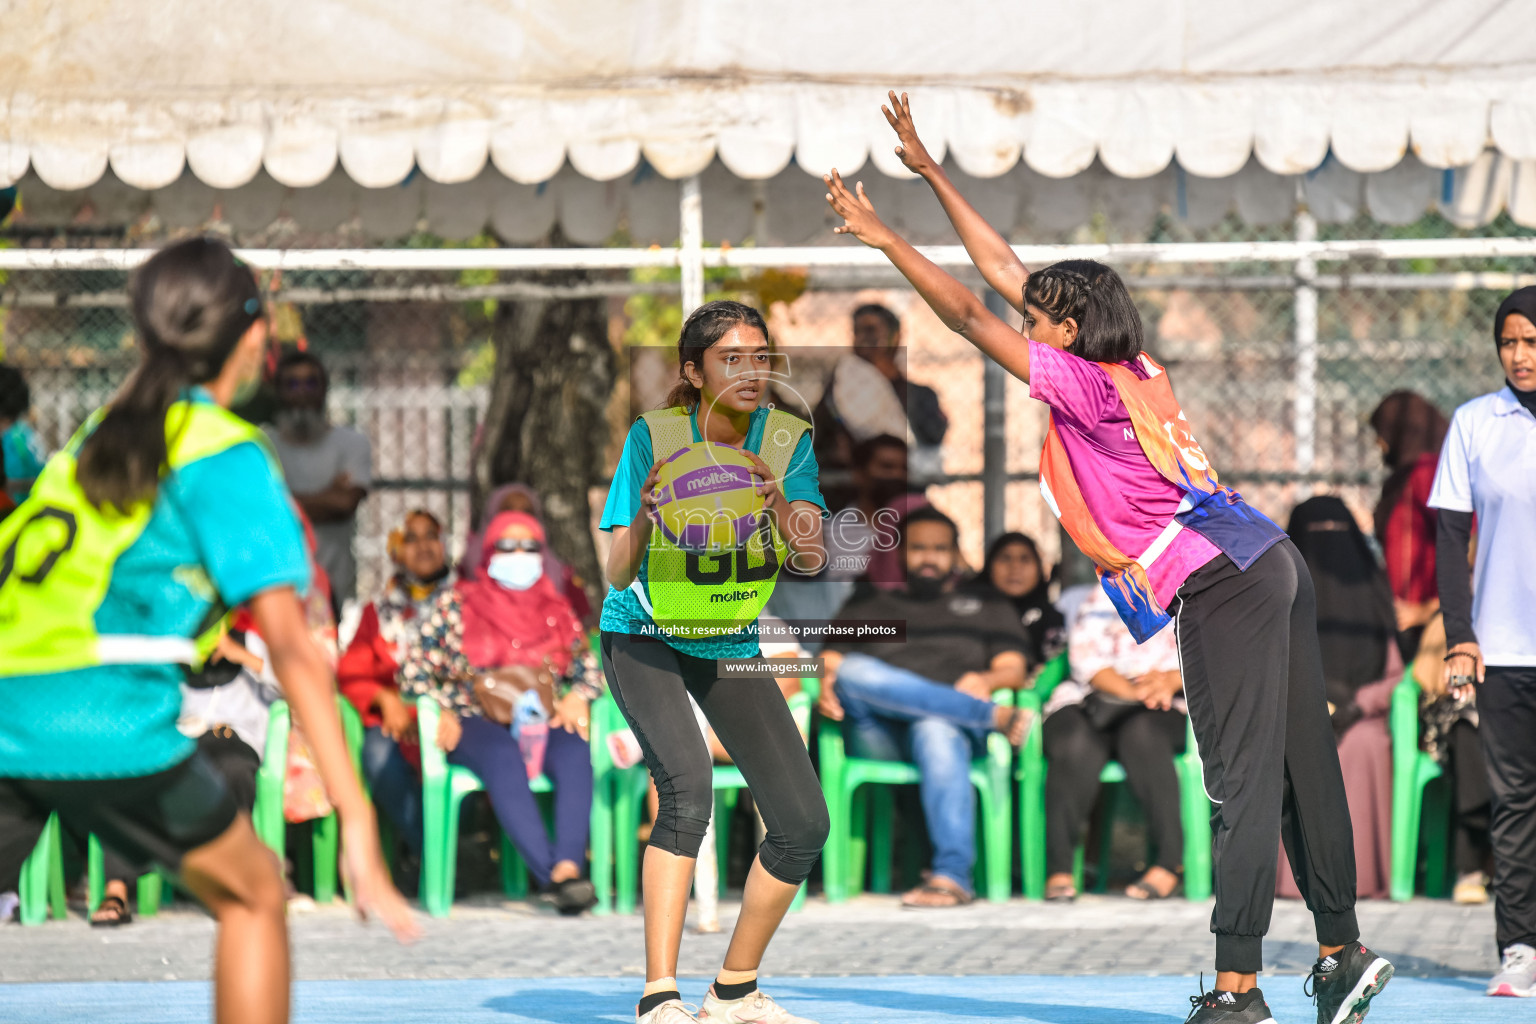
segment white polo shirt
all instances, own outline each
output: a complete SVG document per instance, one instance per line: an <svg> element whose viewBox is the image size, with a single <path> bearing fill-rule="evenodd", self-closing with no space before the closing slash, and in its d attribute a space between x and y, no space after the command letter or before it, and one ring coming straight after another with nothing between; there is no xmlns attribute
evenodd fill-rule
<svg viewBox="0 0 1536 1024"><path fill-rule="evenodd" d="M1473 579L1473 627L1487 665L1522 668L1536 665L1536 416L1525 409L1507 386L1497 392L1474 399L1456 410L1442 452L1428 505L1437 509L1476 513L1477 540Z"/></svg>

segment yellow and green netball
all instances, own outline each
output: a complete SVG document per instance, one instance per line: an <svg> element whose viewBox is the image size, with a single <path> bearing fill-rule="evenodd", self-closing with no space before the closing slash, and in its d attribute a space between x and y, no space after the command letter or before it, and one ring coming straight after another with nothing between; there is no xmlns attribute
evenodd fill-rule
<svg viewBox="0 0 1536 1024"><path fill-rule="evenodd" d="M739 549L757 528L765 499L755 492L750 460L741 449L723 443L703 442L681 448L662 465L657 479L661 500L657 503L655 521L666 540L685 551L700 555L714 555Z"/></svg>

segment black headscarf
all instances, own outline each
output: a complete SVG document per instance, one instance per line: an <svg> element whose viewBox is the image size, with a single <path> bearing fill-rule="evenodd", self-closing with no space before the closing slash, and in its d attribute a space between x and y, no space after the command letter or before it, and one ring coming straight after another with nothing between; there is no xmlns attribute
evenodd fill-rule
<svg viewBox="0 0 1536 1024"><path fill-rule="evenodd" d="M1374 528L1377 539L1384 541L1386 526L1405 489L1416 464L1426 455L1438 456L1449 428L1447 419L1432 403L1412 391L1396 391L1386 396L1371 414L1370 425L1387 446L1384 458L1389 471L1374 513Z"/></svg>
<svg viewBox="0 0 1536 1024"><path fill-rule="evenodd" d="M977 582L983 587L1013 605L1029 638L1030 644L1028 659L1031 668L1043 663L1062 651L1065 626L1065 620L1049 598L1047 579L1037 545L1027 534L1015 531L998 536L989 547ZM1014 544L1022 544L1028 548L1040 569L1040 579L1036 586L1022 596L1005 595L991 583L994 562L1003 549Z"/></svg>
<svg viewBox="0 0 1536 1024"><path fill-rule="evenodd" d="M1341 499L1333 496L1318 496L1301 503L1292 512L1287 531L1309 568L1316 592L1318 632L1329 701L1340 709L1353 705L1354 695L1361 687L1381 679L1386 671L1389 644L1396 640L1396 620L1389 582L1362 530Z"/></svg>
<svg viewBox="0 0 1536 1024"><path fill-rule="evenodd" d="M1521 314L1536 325L1536 286L1527 286L1513 292L1502 301L1496 312L1493 324L1493 336L1497 346L1501 341L1503 325L1508 316L1515 313ZM1511 391L1527 410L1536 416L1536 392L1524 392L1514 387L1512 383L1506 382Z"/></svg>

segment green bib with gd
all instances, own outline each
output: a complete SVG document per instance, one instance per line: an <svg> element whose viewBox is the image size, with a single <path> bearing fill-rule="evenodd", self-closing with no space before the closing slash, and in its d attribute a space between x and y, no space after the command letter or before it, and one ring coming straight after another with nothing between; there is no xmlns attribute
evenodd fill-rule
<svg viewBox="0 0 1536 1024"><path fill-rule="evenodd" d="M772 593L789 548L778 525L765 513L745 544L734 551L715 555L700 555L683 550L667 540L660 529L652 529L645 562L645 579L636 579L630 586L659 630L678 639L699 640L736 633L755 622ZM781 410L769 409L757 454L781 482L799 441L811 424ZM642 414L651 436L654 460L663 461L694 442L691 412L682 408L671 408Z"/></svg>

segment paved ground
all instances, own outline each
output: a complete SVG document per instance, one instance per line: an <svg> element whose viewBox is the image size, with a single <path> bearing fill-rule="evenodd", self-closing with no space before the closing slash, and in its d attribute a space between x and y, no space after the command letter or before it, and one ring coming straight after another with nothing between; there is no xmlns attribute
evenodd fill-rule
<svg viewBox="0 0 1536 1024"><path fill-rule="evenodd" d="M938 911L903 911L892 897L866 896L835 907L815 898L787 920L764 965L776 976L1194 975L1211 969L1210 905L1179 901L1140 905L1121 897L1085 897L1070 905L1017 902ZM642 975L642 943L639 917L562 918L529 905L487 900L458 902L449 921L426 921L426 937L412 948L399 947L377 926L358 926L340 906L291 916L296 975L314 980L629 977ZM181 905L120 930L92 930L78 917L37 927L0 926L0 983L206 980L213 923ZM1444 901L1416 900L1402 905L1375 901L1359 906L1365 941L1394 961L1400 975L1444 979L1486 976L1495 962L1491 907L1458 907ZM1304 974L1316 956L1309 917L1299 903L1279 903L1264 955L1267 972ZM727 934L703 936L689 932L684 941L681 972L705 977L720 965ZM728 933L736 907L722 904L722 921ZM0 999L0 1021L10 1020Z"/></svg>

